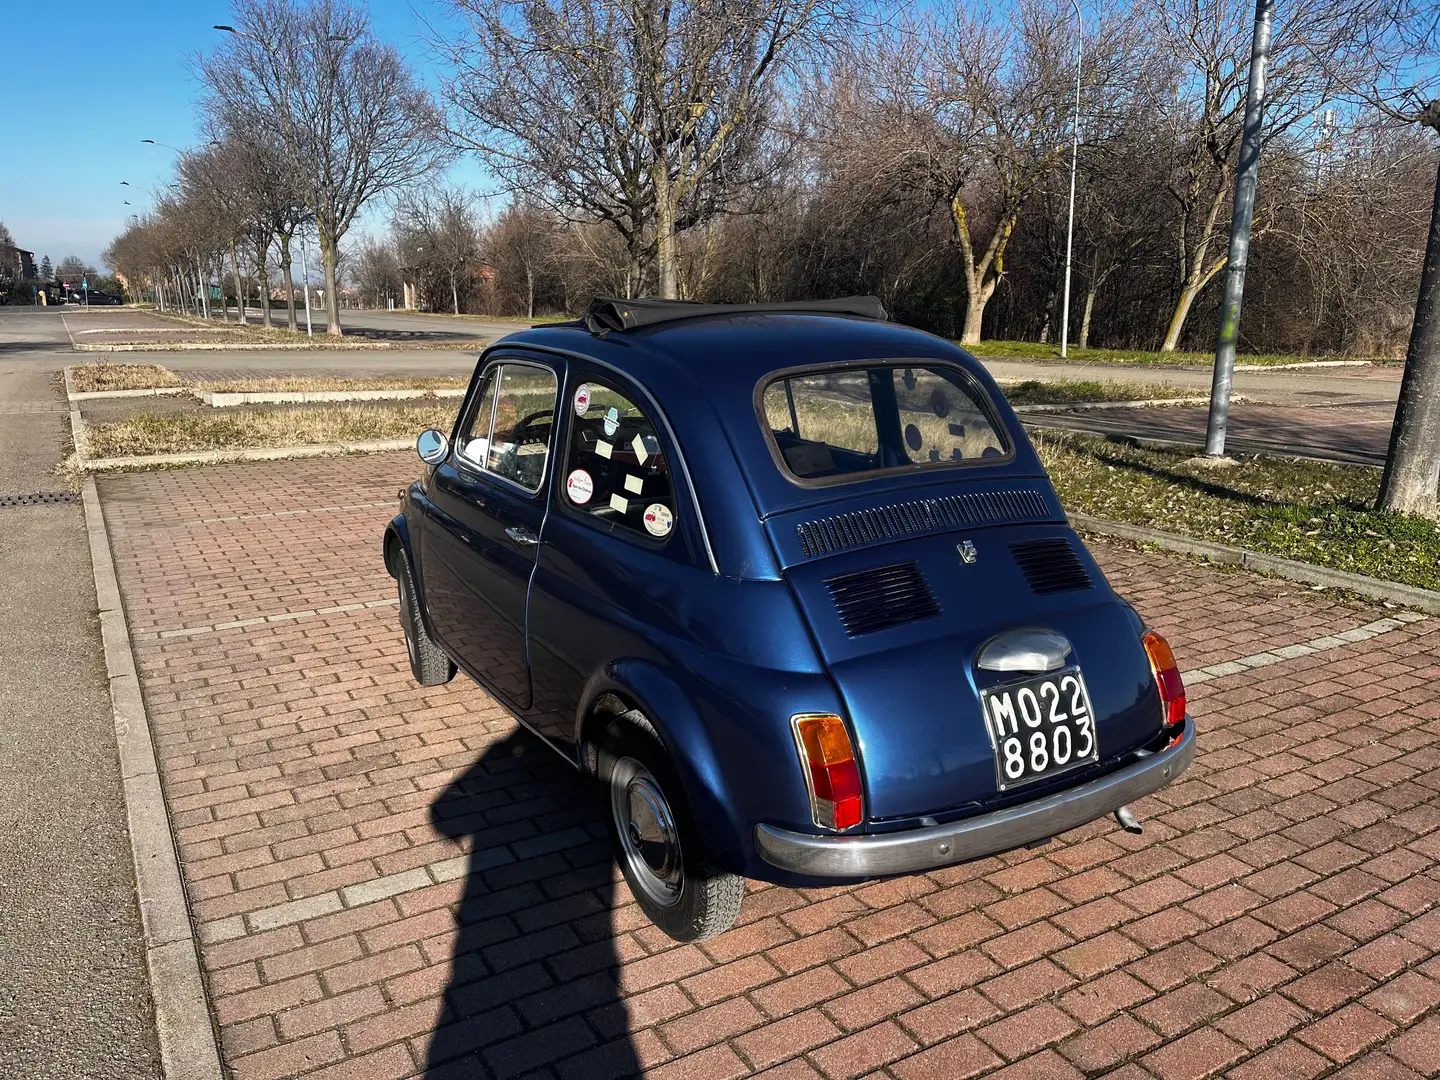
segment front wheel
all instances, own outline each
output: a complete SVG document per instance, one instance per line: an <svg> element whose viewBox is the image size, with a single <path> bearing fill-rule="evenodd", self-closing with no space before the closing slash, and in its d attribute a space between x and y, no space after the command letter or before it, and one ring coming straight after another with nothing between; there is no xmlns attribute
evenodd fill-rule
<svg viewBox="0 0 1440 1080"><path fill-rule="evenodd" d="M401 552L397 558L397 583L401 622L413 677L423 686L442 685L452 680L456 673L455 665L427 632L419 608L408 558Z"/></svg>
<svg viewBox="0 0 1440 1080"><path fill-rule="evenodd" d="M676 770L647 720L636 711L613 720L597 750L597 772L607 803L607 823L623 875L642 910L662 930L677 941L693 941L711 937L730 929L738 915L744 891L743 878L710 866L693 823Z"/></svg>

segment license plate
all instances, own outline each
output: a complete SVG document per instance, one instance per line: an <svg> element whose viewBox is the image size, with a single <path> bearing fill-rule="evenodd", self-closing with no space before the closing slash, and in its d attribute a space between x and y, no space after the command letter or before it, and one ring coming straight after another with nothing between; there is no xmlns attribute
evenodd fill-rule
<svg viewBox="0 0 1440 1080"><path fill-rule="evenodd" d="M1070 667L1053 673L981 691L981 701L995 756L998 789L1005 791L1097 761L1098 751L1093 715L1087 691L1078 667Z"/></svg>

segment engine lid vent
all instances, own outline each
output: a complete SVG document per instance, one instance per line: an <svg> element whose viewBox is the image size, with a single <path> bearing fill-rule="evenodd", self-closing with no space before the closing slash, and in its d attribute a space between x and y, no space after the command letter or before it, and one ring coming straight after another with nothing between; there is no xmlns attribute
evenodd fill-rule
<svg viewBox="0 0 1440 1080"><path fill-rule="evenodd" d="M1051 520L1053 516L1039 489L1015 488L913 500L801 523L795 526L803 554L808 558L836 553L872 543L975 525L1026 523Z"/></svg>
<svg viewBox="0 0 1440 1080"><path fill-rule="evenodd" d="M915 562L907 561L827 578L825 583L848 635L853 637L939 616L939 605Z"/></svg>
<svg viewBox="0 0 1440 1080"><path fill-rule="evenodd" d="M1042 595L1091 588L1092 582L1068 540L1063 537L1013 543L1009 549L1034 592Z"/></svg>

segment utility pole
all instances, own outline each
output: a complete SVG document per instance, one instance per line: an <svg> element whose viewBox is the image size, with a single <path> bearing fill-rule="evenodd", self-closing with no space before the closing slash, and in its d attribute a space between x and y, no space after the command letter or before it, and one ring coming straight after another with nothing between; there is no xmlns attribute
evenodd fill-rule
<svg viewBox="0 0 1440 1080"><path fill-rule="evenodd" d="M302 231L300 235L302 246L302 268L304 284L306 325L307 329L307 335L313 337L310 290L308 274L308 240L306 234Z"/></svg>
<svg viewBox="0 0 1440 1080"><path fill-rule="evenodd" d="M1076 83L1069 198L1069 202L1061 327L1060 358L1066 358L1068 351L1068 326L1070 306L1073 235L1081 98L1083 35L1083 22L1078 0L1071 0L1076 16Z"/></svg>
<svg viewBox="0 0 1440 1080"><path fill-rule="evenodd" d="M1265 71L1269 56L1273 26L1274 0L1257 0L1241 147L1232 214L1231 233L1206 436L1205 457L1224 458L1229 408L1260 157Z"/></svg>

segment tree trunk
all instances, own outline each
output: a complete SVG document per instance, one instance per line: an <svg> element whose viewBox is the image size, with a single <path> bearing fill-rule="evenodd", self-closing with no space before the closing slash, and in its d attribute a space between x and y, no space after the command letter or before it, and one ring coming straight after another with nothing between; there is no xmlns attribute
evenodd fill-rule
<svg viewBox="0 0 1440 1080"><path fill-rule="evenodd" d="M1190 280L1183 286L1179 300L1168 325L1166 335L1161 347L1161 352L1170 352L1176 350L1184 325L1193 302L1208 281L1208 278L1197 284Z"/></svg>
<svg viewBox="0 0 1440 1080"><path fill-rule="evenodd" d="M1440 169L1437 169L1436 187L1420 288L1386 463L1380 485L1377 506L1380 510L1436 517L1437 511L1437 479L1440 475Z"/></svg>
<svg viewBox="0 0 1440 1080"><path fill-rule="evenodd" d="M527 264L526 269L527 291L527 318L533 320L534 316L534 273L532 268Z"/></svg>
<svg viewBox="0 0 1440 1080"><path fill-rule="evenodd" d="M981 330L985 309L996 288L997 279L993 278L988 282L972 289L967 294L966 314L961 337L961 344L973 344L981 341Z"/></svg>
<svg viewBox="0 0 1440 1080"><path fill-rule="evenodd" d="M327 320L326 331L330 336L343 336L343 329L340 323L337 283L337 253L335 240L322 235L321 240L325 287L325 307Z"/></svg>
<svg viewBox="0 0 1440 1080"><path fill-rule="evenodd" d="M262 256L258 263L257 270L258 283L260 292L262 325L268 329L273 328L273 319L270 304L270 290L267 264L266 259Z"/></svg>
<svg viewBox="0 0 1440 1080"><path fill-rule="evenodd" d="M450 274L450 281L452 289L452 301L454 314L458 316L460 314L458 300L458 292L456 276L453 270Z"/></svg>
<svg viewBox="0 0 1440 1080"><path fill-rule="evenodd" d="M238 320L243 326L246 322L245 309L245 300L244 291L241 280L236 246L233 241L230 248L233 275L235 286L238 310Z"/></svg>
<svg viewBox="0 0 1440 1080"><path fill-rule="evenodd" d="M675 228L676 210L672 199L668 172L659 168L655 174L655 192L656 198L655 211L659 293L663 299L678 299L677 274L674 230Z"/></svg>
<svg viewBox="0 0 1440 1080"><path fill-rule="evenodd" d="M1170 352L1176 349L1187 317L1195 299L1208 283L1225 267L1228 260L1228 251L1207 268L1206 261L1212 242L1217 239L1219 214L1225 195L1230 188L1228 168L1224 173L1209 206L1201 235L1193 248L1194 252L1185 271L1180 298L1170 320L1161 351Z"/></svg>
<svg viewBox="0 0 1440 1080"><path fill-rule="evenodd" d="M294 332L298 332L297 314L291 248L291 235L282 232L279 237L280 258L287 303L289 329Z"/></svg>
<svg viewBox="0 0 1440 1080"><path fill-rule="evenodd" d="M1087 286L1078 341L1078 348L1083 349L1088 348L1094 302L1096 297L1097 287L1092 280Z"/></svg>

